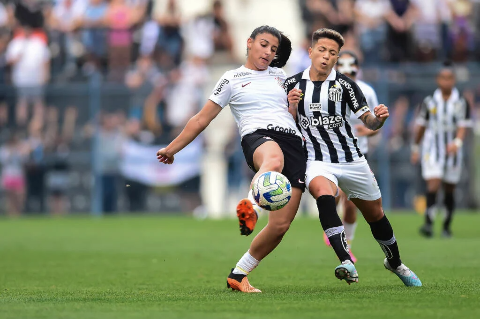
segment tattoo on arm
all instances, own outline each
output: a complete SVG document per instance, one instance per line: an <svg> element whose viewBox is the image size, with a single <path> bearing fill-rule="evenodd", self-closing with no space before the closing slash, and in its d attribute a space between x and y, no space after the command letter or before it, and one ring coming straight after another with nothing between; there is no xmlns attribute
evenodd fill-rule
<svg viewBox="0 0 480 319"><path fill-rule="evenodd" d="M375 131L381 128L384 124L385 123L381 121L371 113L369 112L367 112L360 116L360 118L365 125L365 126L371 130Z"/></svg>

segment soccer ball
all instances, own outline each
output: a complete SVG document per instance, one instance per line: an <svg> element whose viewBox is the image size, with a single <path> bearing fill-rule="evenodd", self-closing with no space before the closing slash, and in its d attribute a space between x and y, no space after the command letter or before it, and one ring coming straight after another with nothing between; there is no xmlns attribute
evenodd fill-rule
<svg viewBox="0 0 480 319"><path fill-rule="evenodd" d="M252 187L254 198L258 205L263 208L270 211L275 211L284 207L290 200L292 192L290 183L287 177L280 173L273 171L269 171L262 174L256 179L252 185Z"/></svg>

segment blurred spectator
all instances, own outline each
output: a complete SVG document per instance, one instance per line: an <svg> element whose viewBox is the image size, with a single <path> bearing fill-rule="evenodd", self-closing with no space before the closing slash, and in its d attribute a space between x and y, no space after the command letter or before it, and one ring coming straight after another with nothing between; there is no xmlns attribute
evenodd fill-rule
<svg viewBox="0 0 480 319"><path fill-rule="evenodd" d="M84 13L88 3L87 0L61 0L56 3L52 10L50 10L47 21L50 31L49 35L51 43L52 55L58 57L52 60L53 68L53 72L63 72L64 78L68 78L73 76L76 70L76 59L81 53L79 43L75 31L78 26L78 21Z"/></svg>
<svg viewBox="0 0 480 319"><path fill-rule="evenodd" d="M155 134L161 134L162 128L159 121L153 120L161 114L151 113L150 110L152 108L151 103L155 109L163 96L162 92L163 88L166 84L166 79L155 65L152 58L147 56L141 56L136 62L134 67L126 74L125 83L130 90L131 94L130 99L130 103L129 118L137 120L142 123L144 118L147 122L147 126L150 120L157 124L148 126Z"/></svg>
<svg viewBox="0 0 480 319"><path fill-rule="evenodd" d="M44 1L30 0L19 0L14 2L14 16L18 24L23 27L27 27L34 30L41 30L44 26L44 20L43 9Z"/></svg>
<svg viewBox="0 0 480 319"><path fill-rule="evenodd" d="M213 39L216 52L221 51L227 51L232 61L234 57L233 48L233 41L230 32L230 27L228 22L225 16L222 1L216 0L213 4L213 19L215 28L214 29Z"/></svg>
<svg viewBox="0 0 480 319"><path fill-rule="evenodd" d="M8 44L9 38L8 31L0 28L0 133L3 128L6 128L9 123L8 106L6 102L7 88L6 86L7 82L6 80L7 76L7 64L6 49Z"/></svg>
<svg viewBox="0 0 480 319"><path fill-rule="evenodd" d="M107 3L103 0L87 0L88 2L82 17L77 20L77 23L79 27L83 28L82 36L82 40L86 53L86 62L84 66L87 74L90 74L93 70L102 68L105 63L107 48L106 31L103 23L108 9Z"/></svg>
<svg viewBox="0 0 480 319"><path fill-rule="evenodd" d="M108 56L109 80L118 82L123 81L123 77L131 62L131 53L133 41L132 36L132 27L139 19L138 12L128 5L125 0L111 0L107 11L105 23L108 28Z"/></svg>
<svg viewBox="0 0 480 319"><path fill-rule="evenodd" d="M411 56L410 47L411 49L410 30L414 21L415 9L410 0L390 0L391 8L386 15L386 19L388 23L386 43L388 58L389 62L406 62Z"/></svg>
<svg viewBox="0 0 480 319"><path fill-rule="evenodd" d="M428 62L437 58L438 50L442 47L441 30L442 23L448 24L451 18L447 2L449 0L411 0L416 7L415 22L413 32L416 49L416 59L423 62Z"/></svg>
<svg viewBox="0 0 480 319"><path fill-rule="evenodd" d="M69 151L69 147L66 141L62 137L57 137L46 151L48 152L49 163L47 177L47 184L49 192L49 204L50 212L54 215L64 215L68 210L69 205L68 201L67 192L70 184L69 175L70 166L68 161Z"/></svg>
<svg viewBox="0 0 480 319"><path fill-rule="evenodd" d="M118 118L117 114L112 113L110 114L104 114L102 118L102 123L99 134L99 156L102 187L103 211L106 213L112 213L117 211L119 172L119 165L121 157L122 144L124 139L122 132L118 124Z"/></svg>
<svg viewBox="0 0 480 319"><path fill-rule="evenodd" d="M24 164L27 158L28 150L22 142L18 138L17 134L13 133L4 145L0 147L1 180L2 187L6 194L7 208L7 214L11 216L18 216L22 213L25 202L25 179Z"/></svg>
<svg viewBox="0 0 480 319"><path fill-rule="evenodd" d="M50 72L49 68L50 64L50 52L44 39L34 34L32 29L28 27L24 27L23 32L13 38L8 45L6 55L8 64L12 65L12 82L16 89L17 96L16 115L17 125L25 127L27 123L28 113L27 107L30 102L33 103L34 112L32 116L42 124L44 115L44 86L49 80Z"/></svg>
<svg viewBox="0 0 480 319"><path fill-rule="evenodd" d="M156 0L154 6L153 11L154 19L157 23L159 27L158 32L158 39L157 46L159 55L158 59L160 62L162 69L169 69L180 64L182 56L183 44L183 39L181 33L181 12L176 0Z"/></svg>
<svg viewBox="0 0 480 319"><path fill-rule="evenodd" d="M316 30L322 28L332 28L336 24L337 20L337 13L334 6L335 2L334 0L306 0L305 2L306 10L306 16L308 28L306 32L311 33Z"/></svg>
<svg viewBox="0 0 480 319"><path fill-rule="evenodd" d="M452 47L452 60L458 62L466 62L469 57L470 52L473 52L474 48L474 36L472 24L473 8L473 4L468 0L453 0L449 2L451 10L452 16L451 34L452 40L451 39Z"/></svg>
<svg viewBox="0 0 480 319"><path fill-rule="evenodd" d="M167 107L165 120L170 126L174 128L171 133L171 137L178 135L190 118L200 109L203 98L203 89L209 78L209 71L203 59L197 56L192 56L191 58L183 62L178 71L173 73L172 87L168 90L168 94L166 98Z"/></svg>
<svg viewBox="0 0 480 319"><path fill-rule="evenodd" d="M390 4L388 0L357 0L355 3L355 13L360 40L360 44L364 57L364 63L367 64L377 62L382 59L383 53L383 46L386 36L386 29L385 18L390 9Z"/></svg>
<svg viewBox="0 0 480 319"><path fill-rule="evenodd" d="M29 125L29 135L26 142L29 149L29 156L25 164L26 172L27 195L26 210L31 213L38 212L45 212L45 169L46 171L45 163L44 148L44 138L41 125L38 121L31 121Z"/></svg>

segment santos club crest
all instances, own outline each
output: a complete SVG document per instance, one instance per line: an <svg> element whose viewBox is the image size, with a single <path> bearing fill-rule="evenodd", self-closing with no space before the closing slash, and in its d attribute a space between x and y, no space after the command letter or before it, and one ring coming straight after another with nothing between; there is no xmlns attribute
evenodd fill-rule
<svg viewBox="0 0 480 319"><path fill-rule="evenodd" d="M337 81L329 90L329 100L336 102L337 102L341 101L342 97L342 89L339 83Z"/></svg>

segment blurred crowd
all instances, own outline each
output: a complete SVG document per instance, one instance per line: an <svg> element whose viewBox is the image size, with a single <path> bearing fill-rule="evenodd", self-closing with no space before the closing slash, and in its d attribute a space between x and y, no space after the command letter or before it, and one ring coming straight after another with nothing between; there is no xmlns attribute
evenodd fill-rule
<svg viewBox="0 0 480 319"><path fill-rule="evenodd" d="M121 141L127 138L148 144L161 144L170 140L203 103L204 86L209 80L208 64L214 56L227 63L234 61L229 27L221 1L213 1L207 11L185 20L177 0L1 0L0 5L0 162L2 170L2 186L8 207L4 210L11 214L18 214L22 211L49 211L60 213L67 211L70 205L65 195L68 187L68 165L72 149L78 149L95 135L95 123L100 123L100 157L104 196L103 211L115 211L118 195L115 185L119 184L118 167ZM88 110L88 95L93 92L84 89L96 77L102 79L100 114L93 116ZM131 195L131 202L143 196L141 186L129 188L138 196ZM142 204L130 203L133 210L142 210Z"/></svg>
<svg viewBox="0 0 480 319"><path fill-rule="evenodd" d="M177 0L0 0L0 157L1 179L0 195L4 200L4 211L15 216L23 212L50 212L60 214L70 211L89 211L88 194L83 197L72 186L83 184L86 193L92 186L92 139L98 136L98 165L103 195L102 210L108 212L121 210L146 211L147 186L131 180L123 180L119 173L119 159L122 155L122 145L125 140L134 140L143 145L157 145L169 142L204 103L206 86L210 82L210 66L221 63L236 68L244 59L236 56L231 24L224 11L227 1L213 0L206 11L186 19ZM301 71L310 64L307 51L312 31L326 26L342 33L346 40L345 48L358 53L364 67L363 78L372 83L382 82L377 73L380 62L398 67L398 62L437 62L448 58L460 64L480 59L480 0L298 0L305 36L299 47L294 49L287 70L292 74ZM406 153L410 138L409 129L415 107L423 97L434 89L433 72L420 86L423 91L410 86L408 73L396 70L387 80L403 88L387 97L396 120L386 129L391 152L397 159ZM237 133L232 133L224 155L227 159L230 184L241 189L249 173L244 163ZM480 87L469 87L467 93L472 106L480 105ZM179 188L198 193L198 179ZM123 189L127 204L117 207L122 191L120 185L130 185ZM99 97L98 113L92 109L92 98L96 93ZM74 179L72 167L85 166L83 171ZM396 185L409 182L405 173ZM236 39L237 46L246 39ZM398 206L406 205L404 199Z"/></svg>
<svg viewBox="0 0 480 319"><path fill-rule="evenodd" d="M302 16L306 25L305 33L307 39L312 31L324 27L335 29L343 34L346 39L345 48L356 50L361 56L365 64L377 63L381 61L388 62L406 62L410 61L425 62L448 58L458 63L480 58L480 1L476 0L301 0Z"/></svg>

